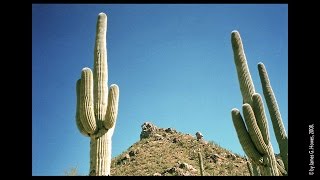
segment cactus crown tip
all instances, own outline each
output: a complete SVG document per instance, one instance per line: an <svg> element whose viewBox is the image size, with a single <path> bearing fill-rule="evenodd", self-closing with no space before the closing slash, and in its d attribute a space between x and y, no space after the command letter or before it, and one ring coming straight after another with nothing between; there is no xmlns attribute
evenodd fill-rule
<svg viewBox="0 0 320 180"><path fill-rule="evenodd" d="M233 37L240 36L239 32L237 30L233 30L231 33L232 38Z"/></svg>
<svg viewBox="0 0 320 180"><path fill-rule="evenodd" d="M237 42L240 38L241 41L240 34L237 30L233 30L231 34L231 37L232 41L233 41ZM236 42L235 44L237 44Z"/></svg>
<svg viewBox="0 0 320 180"><path fill-rule="evenodd" d="M236 113L240 111L236 108L234 108L230 111L233 113Z"/></svg>
<svg viewBox="0 0 320 180"><path fill-rule="evenodd" d="M238 33L240 33L236 30L233 30L231 33L233 34Z"/></svg>
<svg viewBox="0 0 320 180"><path fill-rule="evenodd" d="M116 84L111 84L110 87L118 87L118 85Z"/></svg>
<svg viewBox="0 0 320 180"><path fill-rule="evenodd" d="M100 17L107 17L107 15L103 12L101 12L97 15Z"/></svg>
<svg viewBox="0 0 320 180"><path fill-rule="evenodd" d="M82 70L82 71L90 69L89 70L91 69L88 67L84 67Z"/></svg>

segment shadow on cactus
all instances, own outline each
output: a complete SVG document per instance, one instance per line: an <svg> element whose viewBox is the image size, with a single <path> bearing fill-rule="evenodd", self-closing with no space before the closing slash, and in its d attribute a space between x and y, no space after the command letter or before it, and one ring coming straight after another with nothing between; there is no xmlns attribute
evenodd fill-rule
<svg viewBox="0 0 320 180"><path fill-rule="evenodd" d="M118 112L119 90L118 86L115 84L111 84L108 94L108 88L107 53L106 44L107 22L107 15L101 12L98 16L96 31L96 35L94 53L94 69L92 74L91 69L86 67L82 69L81 75L81 79L78 80L76 84L77 98L76 119L76 123L79 130L84 136L90 137L90 167L89 176L106 176L110 175L111 155L112 137L116 122Z"/></svg>
<svg viewBox="0 0 320 180"><path fill-rule="evenodd" d="M237 73L240 86L240 90L243 98L243 103L242 107L243 113L243 118L238 109L235 108L231 111L233 123L235 128L241 145L244 151L250 160L249 165L251 170L256 171L251 175L275 176L288 174L288 139L286 134L277 102L270 83L266 69L263 63L258 63L258 69L264 95L268 108L275 135L279 146L282 162L276 159L270 139L267 120L262 99L259 93L256 93L253 82L251 78L240 35L238 31L233 31L231 34L231 39Z"/></svg>

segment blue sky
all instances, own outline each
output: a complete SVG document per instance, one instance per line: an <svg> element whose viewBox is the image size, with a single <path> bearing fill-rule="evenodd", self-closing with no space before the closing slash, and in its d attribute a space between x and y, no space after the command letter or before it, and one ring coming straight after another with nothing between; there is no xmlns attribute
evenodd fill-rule
<svg viewBox="0 0 320 180"><path fill-rule="evenodd" d="M265 64L284 122L285 127L288 133L288 6L284 4L253 5L247 4L230 5L212 4L100 4L96 5L64 4L32 4L32 175L64 175L64 171L72 167L77 167L79 174L86 175L89 170L89 139L80 134L75 124L76 100L76 80L80 78L81 68L86 67L93 68L93 54L97 16L102 11L108 15L107 41L109 86L114 83L120 87L119 113L113 138L112 157L117 156L139 140L142 124L147 121L164 128L171 127L181 132L194 135L199 130L206 140L216 142L221 146L241 155L244 155L231 119L231 109L235 107L241 110L242 100L234 62L230 37L232 30L238 30L242 38L249 67L257 93L262 93L257 65L260 61ZM275 152L279 152L269 117L271 139Z"/></svg>

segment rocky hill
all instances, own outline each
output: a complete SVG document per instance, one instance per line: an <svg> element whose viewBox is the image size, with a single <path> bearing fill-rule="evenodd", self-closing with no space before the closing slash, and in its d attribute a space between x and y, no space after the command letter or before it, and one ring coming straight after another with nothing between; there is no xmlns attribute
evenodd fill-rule
<svg viewBox="0 0 320 180"><path fill-rule="evenodd" d="M159 128L149 122L147 122L142 125L142 131L140 135L140 141L136 142L120 155L112 159L111 171L111 175L116 176L200 176L200 167L199 163L198 152L202 155L204 171L204 176L249 176L249 172L247 166L245 158L219 146L212 141L206 141L200 132L196 132L194 136L189 134L178 132L174 129L170 128Z"/></svg>

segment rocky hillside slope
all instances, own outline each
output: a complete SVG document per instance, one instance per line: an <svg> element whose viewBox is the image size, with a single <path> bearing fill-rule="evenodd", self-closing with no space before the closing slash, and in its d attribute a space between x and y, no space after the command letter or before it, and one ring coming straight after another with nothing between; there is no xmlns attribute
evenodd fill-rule
<svg viewBox="0 0 320 180"><path fill-rule="evenodd" d="M112 176L200 176L200 168L198 154L199 151L202 156L204 168L204 175L209 176L248 176L249 172L247 167L245 158L233 153L230 151L219 146L212 141L206 141L202 136L200 132L195 133L196 135L185 134L177 131L171 128L159 128L149 122L147 122L142 125L142 131L140 135L140 141L136 142L120 155L112 159L111 172Z"/></svg>

